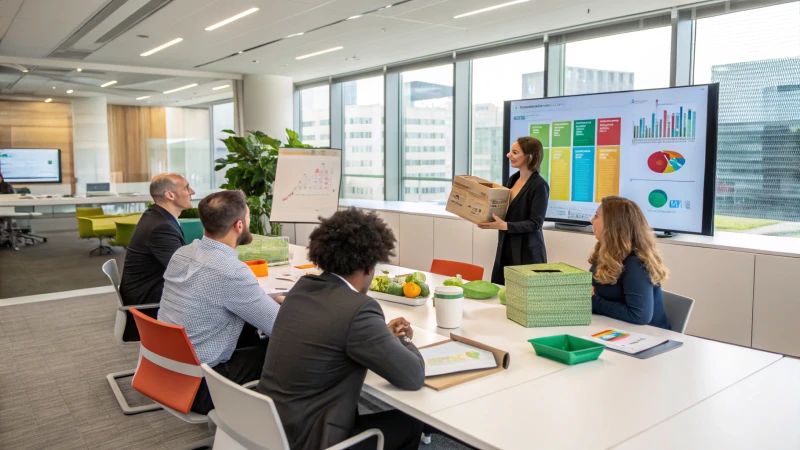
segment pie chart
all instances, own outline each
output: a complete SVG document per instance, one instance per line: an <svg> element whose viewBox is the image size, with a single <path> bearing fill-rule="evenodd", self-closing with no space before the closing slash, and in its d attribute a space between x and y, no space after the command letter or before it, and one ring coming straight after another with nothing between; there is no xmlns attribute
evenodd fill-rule
<svg viewBox="0 0 800 450"><path fill-rule="evenodd" d="M648 166L653 172L660 173L671 173L679 170L685 164L685 158L678 152L667 150L663 150L653 153L648 159Z"/></svg>

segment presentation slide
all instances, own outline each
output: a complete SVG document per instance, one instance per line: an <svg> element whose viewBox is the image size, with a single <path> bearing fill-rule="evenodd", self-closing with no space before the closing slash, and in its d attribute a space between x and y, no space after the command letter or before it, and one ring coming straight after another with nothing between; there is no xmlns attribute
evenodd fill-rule
<svg viewBox="0 0 800 450"><path fill-rule="evenodd" d="M0 171L3 175L5 181L11 183L57 183L61 182L60 150L56 149L0 149Z"/></svg>
<svg viewBox="0 0 800 450"><path fill-rule="evenodd" d="M341 173L341 150L333 149L280 148L274 187L271 222L318 223L320 217L329 217L338 210Z"/></svg>
<svg viewBox="0 0 800 450"><path fill-rule="evenodd" d="M626 197L637 202L653 228L699 233L703 230L703 198L706 166L706 125L709 95L707 86L691 87L515 101L511 102L509 143L522 136L532 136L540 140L544 148L544 158L540 173L550 184L550 198L547 216L549 220L590 221L603 197L614 195Z"/></svg>

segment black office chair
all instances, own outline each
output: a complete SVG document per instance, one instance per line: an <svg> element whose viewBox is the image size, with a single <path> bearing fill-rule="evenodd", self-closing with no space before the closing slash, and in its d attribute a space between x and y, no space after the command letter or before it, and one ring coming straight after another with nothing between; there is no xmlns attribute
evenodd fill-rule
<svg viewBox="0 0 800 450"><path fill-rule="evenodd" d="M18 194L31 194L31 192L29 188L27 187L23 187L19 188L14 188L15 193Z"/></svg>

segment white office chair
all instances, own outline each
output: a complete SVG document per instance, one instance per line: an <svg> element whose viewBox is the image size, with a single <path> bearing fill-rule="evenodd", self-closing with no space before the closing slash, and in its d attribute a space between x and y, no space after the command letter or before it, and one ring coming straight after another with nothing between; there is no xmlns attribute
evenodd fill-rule
<svg viewBox="0 0 800 450"><path fill-rule="evenodd" d="M290 449L281 421L274 403L270 398L239 385L223 377L206 364L201 364L205 379L215 407L209 414L209 418L217 425L214 442L214 450L269 450ZM328 450L342 450L375 436L377 437L377 450L383 450L384 438L380 430L370 429L327 449Z"/></svg>
<svg viewBox="0 0 800 450"><path fill-rule="evenodd" d="M662 291L664 308L670 322L672 331L684 333L690 317L693 307L694 299L686 297L664 290Z"/></svg>
<svg viewBox="0 0 800 450"><path fill-rule="evenodd" d="M119 287L121 280L117 264L115 259L111 259L102 265L103 272L107 275L116 293L119 304L116 314L114 333L115 340L120 344L133 343L138 343L138 339L135 341L124 341L124 332L127 326L129 320L134 321L129 316L128 310L133 307L140 309L158 308L160 304L148 304L128 306L124 305L119 291ZM107 375L107 379L112 390L124 414L129 415L152 411L162 408L157 403L133 407L128 404L117 383L116 380L120 378L124 378L133 376L136 368Z"/></svg>

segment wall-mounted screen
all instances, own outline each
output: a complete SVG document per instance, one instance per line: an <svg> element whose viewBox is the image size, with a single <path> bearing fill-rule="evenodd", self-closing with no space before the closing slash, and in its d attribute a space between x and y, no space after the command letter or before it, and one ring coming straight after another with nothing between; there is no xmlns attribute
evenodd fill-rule
<svg viewBox="0 0 800 450"><path fill-rule="evenodd" d="M60 149L0 149L0 171L3 175L5 181L11 183L58 183L62 182Z"/></svg>
<svg viewBox="0 0 800 450"><path fill-rule="evenodd" d="M522 100L505 102L504 152L521 136L537 137L542 143L545 151L540 173L549 183L550 195L546 220L587 225L604 197L615 195L631 199L641 207L651 227L657 230L712 235L717 136L718 84L696 86ZM507 163L504 167L504 182L515 170Z"/></svg>

